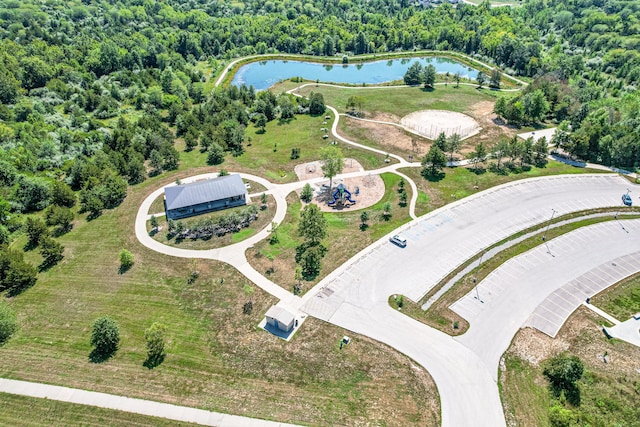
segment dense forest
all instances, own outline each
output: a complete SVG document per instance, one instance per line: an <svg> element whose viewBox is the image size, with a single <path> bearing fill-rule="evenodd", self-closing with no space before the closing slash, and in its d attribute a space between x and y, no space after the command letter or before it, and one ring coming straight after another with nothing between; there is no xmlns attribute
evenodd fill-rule
<svg viewBox="0 0 640 427"><path fill-rule="evenodd" d="M174 138L183 136L188 150L198 147L212 164L222 163L225 155L242 155L245 140L244 129L250 120L259 123L315 111L322 99L301 100L242 87L219 88L208 94L205 70L217 71L225 60L243 55L280 52L326 56L436 49L461 52L499 67L502 71L531 79L532 83L520 94L499 99L495 112L512 124L556 122L562 129L555 141L559 147L581 158L636 169L640 155L640 99L635 90L640 78L640 3L630 0L528 0L518 8L444 4L431 9L403 0L247 1L243 2L163 0L83 1L72 2L7 0L0 7L0 206L0 244L23 225L19 214L56 206L68 209L76 200L60 202L57 193L75 191L82 211L98 216L102 209L118 205L126 195L127 185L140 183L150 175L177 168L180 156L174 147Z"/></svg>

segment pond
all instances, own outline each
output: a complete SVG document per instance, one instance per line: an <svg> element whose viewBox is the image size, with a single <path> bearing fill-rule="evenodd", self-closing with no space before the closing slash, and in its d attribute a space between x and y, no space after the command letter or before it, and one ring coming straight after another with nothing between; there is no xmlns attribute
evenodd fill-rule
<svg viewBox="0 0 640 427"><path fill-rule="evenodd" d="M232 84L238 86L244 84L248 86L252 85L257 90L263 90L268 88L279 81L295 77L301 77L307 80L326 82L358 84L377 84L402 79L409 66L417 61L423 65L433 64L439 74L449 72L452 76L459 71L462 77L475 79L479 71L451 59L440 57L414 57L398 59L377 61L354 64L324 64L302 61L272 60L249 63L240 67L232 80Z"/></svg>

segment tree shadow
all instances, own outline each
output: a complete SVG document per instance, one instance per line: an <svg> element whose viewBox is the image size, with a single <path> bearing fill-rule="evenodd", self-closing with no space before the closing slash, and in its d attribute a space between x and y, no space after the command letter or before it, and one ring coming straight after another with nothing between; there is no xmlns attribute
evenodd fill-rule
<svg viewBox="0 0 640 427"><path fill-rule="evenodd" d="M49 270L53 267L58 264L58 262L62 259L57 259L47 262L46 260L41 263L38 267L38 272L40 273L45 272Z"/></svg>
<svg viewBox="0 0 640 427"><path fill-rule="evenodd" d="M430 173L426 173L422 175L424 178L430 182L438 182L445 178L445 173L441 171L434 174Z"/></svg>
<svg viewBox="0 0 640 427"><path fill-rule="evenodd" d="M120 265L118 272L118 274L124 274L130 270L132 266L132 264L130 265Z"/></svg>
<svg viewBox="0 0 640 427"><path fill-rule="evenodd" d="M257 129L255 132L255 134L257 134L261 135L266 133L266 129Z"/></svg>
<svg viewBox="0 0 640 427"><path fill-rule="evenodd" d="M369 225L365 223L361 223L359 227L362 232L363 230L363 232L367 230L369 226Z"/></svg>
<svg viewBox="0 0 640 427"><path fill-rule="evenodd" d="M476 175L482 175L486 173L487 171L488 170L484 167L482 166L476 166L478 167L469 168L468 170Z"/></svg>
<svg viewBox="0 0 640 427"><path fill-rule="evenodd" d="M72 223L67 225L68 226L62 226L54 228L52 233L53 237L59 237L71 231L73 227Z"/></svg>
<svg viewBox="0 0 640 427"><path fill-rule="evenodd" d="M95 212L90 212L87 217L87 221L92 221L98 218L102 215L102 210Z"/></svg>
<svg viewBox="0 0 640 427"><path fill-rule="evenodd" d="M148 355L147 359L143 362L143 366L150 370L153 369L163 363L163 362L165 358L165 354L161 354L159 355Z"/></svg>
<svg viewBox="0 0 640 427"><path fill-rule="evenodd" d="M280 118L278 120L278 126L280 126L285 125L291 123L294 119L295 121L295 117L293 117L291 118L286 119Z"/></svg>
<svg viewBox="0 0 640 427"><path fill-rule="evenodd" d="M92 363L98 364L103 363L110 359L115 353L115 351L111 352L102 352L97 350L99 349L93 349L89 355L89 361Z"/></svg>
<svg viewBox="0 0 640 427"><path fill-rule="evenodd" d="M24 246L23 248L24 252L28 252L33 250L38 247L38 242L34 242L28 241Z"/></svg>
<svg viewBox="0 0 640 427"><path fill-rule="evenodd" d="M432 92L436 89L433 87L423 87L422 90L424 92Z"/></svg>

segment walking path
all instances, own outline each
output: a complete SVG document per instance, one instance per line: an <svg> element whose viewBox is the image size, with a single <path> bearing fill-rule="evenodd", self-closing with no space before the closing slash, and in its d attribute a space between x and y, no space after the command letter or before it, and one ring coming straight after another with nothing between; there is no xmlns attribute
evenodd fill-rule
<svg viewBox="0 0 640 427"><path fill-rule="evenodd" d="M109 394L51 385L6 379L0 378L0 392L91 406L128 412L209 426L224 427L296 427L295 425L226 414L170 404Z"/></svg>

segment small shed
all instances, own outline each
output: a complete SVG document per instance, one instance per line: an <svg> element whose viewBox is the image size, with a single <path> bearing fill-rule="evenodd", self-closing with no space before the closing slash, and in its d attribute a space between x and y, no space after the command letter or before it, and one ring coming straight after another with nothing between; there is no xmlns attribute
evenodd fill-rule
<svg viewBox="0 0 640 427"><path fill-rule="evenodd" d="M215 178L198 181L191 183L165 187L165 210L168 219L179 219L203 213L246 204L248 191L239 174L234 174Z"/></svg>
<svg viewBox="0 0 640 427"><path fill-rule="evenodd" d="M271 326L275 327L284 332L289 332L293 329L295 320L295 316L285 309L281 307L276 306L272 306L265 315L266 323Z"/></svg>

